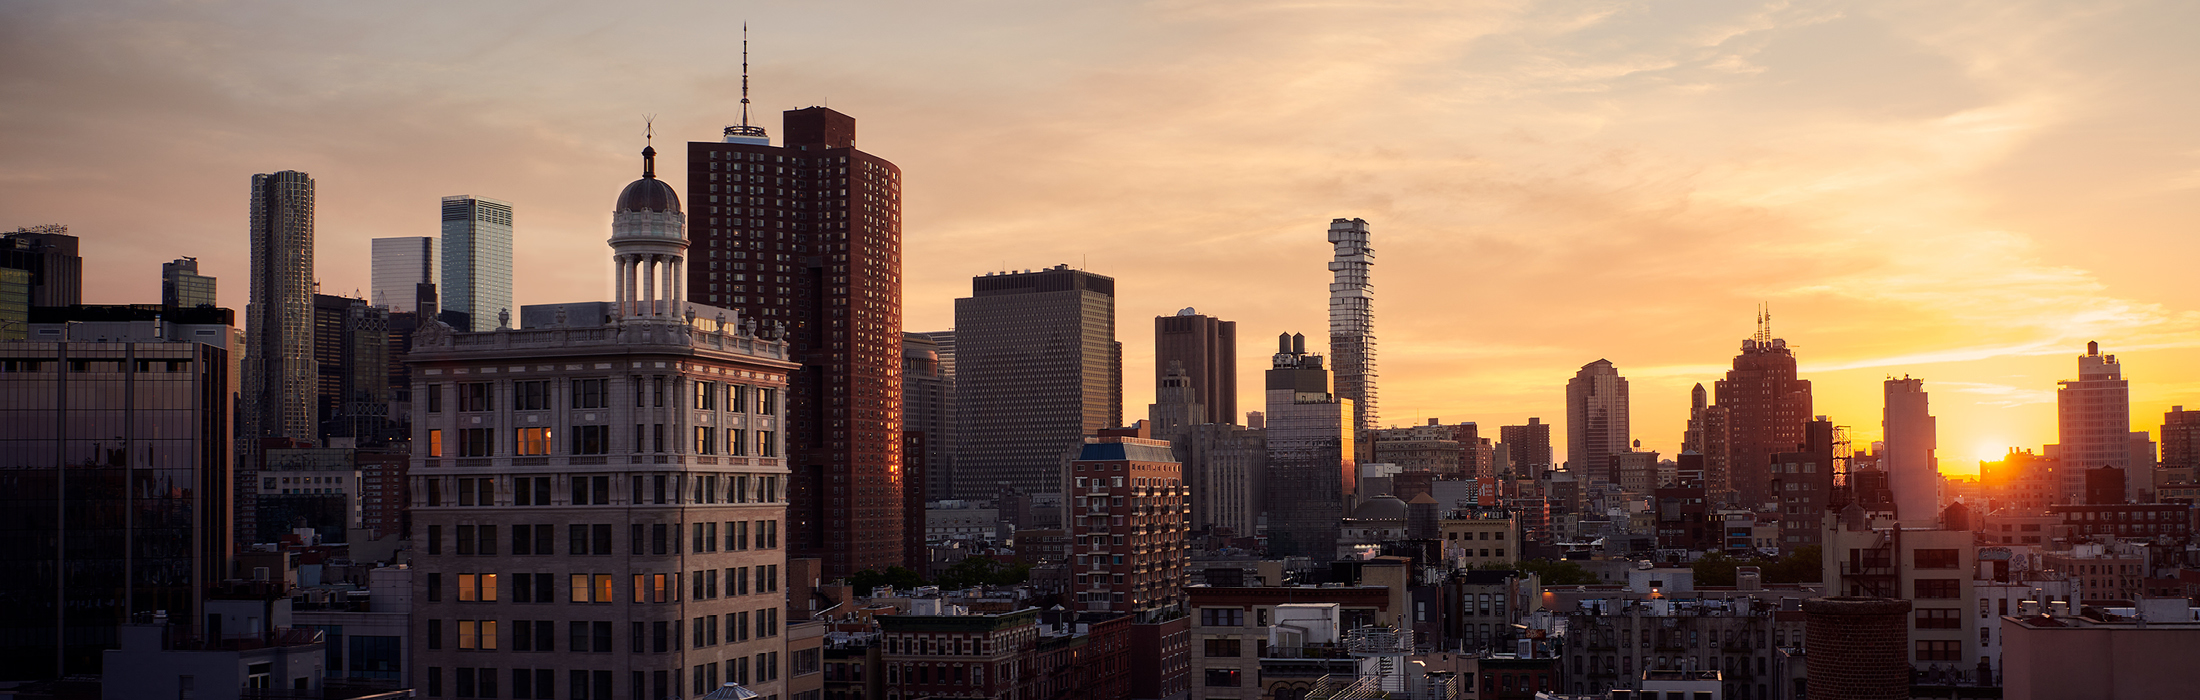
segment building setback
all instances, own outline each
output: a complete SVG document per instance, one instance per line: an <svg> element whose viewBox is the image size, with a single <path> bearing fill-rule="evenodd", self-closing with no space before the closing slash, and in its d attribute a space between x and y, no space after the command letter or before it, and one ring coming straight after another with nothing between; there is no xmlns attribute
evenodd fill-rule
<svg viewBox="0 0 2200 700"><path fill-rule="evenodd" d="M2045 449L2047 456L2058 458L2065 466L2078 470L2107 466L2138 472L2139 455L2134 454L2134 434L2130 432L2128 380L2123 378L2117 356L2100 354L2097 342L2087 342L2087 353L2078 357L2079 378L2075 380L2062 380L2057 391L2058 443ZM2128 474L2126 499L2137 500L2141 483L2151 487L2151 478L2140 478L2142 472ZM2144 440L2144 433L2138 433L2138 440Z"/></svg>
<svg viewBox="0 0 2200 700"><path fill-rule="evenodd" d="M1266 438L1268 471L1264 501L1268 523L1269 553L1273 556L1304 556L1321 563L1335 558L1345 504L1357 479L1351 401L1331 393L1330 375L1321 356L1305 353L1303 334L1279 337L1279 349L1266 376Z"/></svg>
<svg viewBox="0 0 2200 700"><path fill-rule="evenodd" d="M1552 454L1549 425L1541 422L1539 418L1531 417L1526 425L1510 426L1500 426L1500 441L1507 446L1512 470L1515 476L1541 478L1542 473L1550 467L1553 458Z"/></svg>
<svg viewBox="0 0 2200 700"><path fill-rule="evenodd" d="M1155 350L1154 361L1157 383L1175 362L1180 364L1186 385L1192 389L1192 399L1201 406L1202 414L1190 423L1237 423L1236 323L1200 314L1188 307L1171 316L1155 317Z"/></svg>
<svg viewBox="0 0 2200 700"><path fill-rule="evenodd" d="M1063 456L1096 431L1121 425L1121 345L1114 340L1114 279L1059 265L1040 271L990 274L974 278L972 296L956 300L957 386L959 406L959 454L955 469L954 496L965 499L991 498L1003 484L1028 494L1061 493Z"/></svg>
<svg viewBox="0 0 2200 700"><path fill-rule="evenodd" d="M1795 356L1782 339L1770 337L1769 321L1763 321L1757 334L1742 342L1742 349L1725 378L1714 383L1715 405L1724 409L1729 427L1728 485L1736 494L1737 504L1753 507L1777 500L1770 492L1770 459L1773 454L1791 450L1805 442L1804 426L1813 414L1810 381L1797 378Z"/></svg>
<svg viewBox="0 0 2200 700"><path fill-rule="evenodd" d="M820 106L784 112L782 144L774 147L764 128L747 125L745 96L742 125L725 127L722 141L688 142L688 202L693 207L697 262L683 274L696 298L784 332L794 359L805 367L794 375L787 402L791 477L790 547L796 554L821 558L828 578L905 563L906 521L905 488L922 488L904 473L901 240L901 170L889 161L856 148L855 118Z"/></svg>
<svg viewBox="0 0 2200 700"><path fill-rule="evenodd" d="M416 334L409 358L414 370L413 462L409 476L417 577L412 638L420 642L404 682L432 697L575 697L613 699L697 697L734 681L769 699L785 693L784 517L787 475L781 397L797 365L787 360L786 342L755 334L720 309L684 304L674 269L687 247L679 201L672 187L654 178L653 149L645 151L645 175L620 194L612 222L619 283L613 323L464 333L432 321ZM664 288L638 282L662 277Z"/></svg>

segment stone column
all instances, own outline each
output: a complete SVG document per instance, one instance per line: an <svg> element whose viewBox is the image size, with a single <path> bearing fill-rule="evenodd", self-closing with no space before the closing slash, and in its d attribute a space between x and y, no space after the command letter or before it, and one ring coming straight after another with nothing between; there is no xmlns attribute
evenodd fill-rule
<svg viewBox="0 0 2200 700"><path fill-rule="evenodd" d="M653 316L657 314L655 301L656 295L655 285L656 281L655 275L656 255L644 255L639 270L641 276L643 289L641 299L642 307L638 315L643 316Z"/></svg>

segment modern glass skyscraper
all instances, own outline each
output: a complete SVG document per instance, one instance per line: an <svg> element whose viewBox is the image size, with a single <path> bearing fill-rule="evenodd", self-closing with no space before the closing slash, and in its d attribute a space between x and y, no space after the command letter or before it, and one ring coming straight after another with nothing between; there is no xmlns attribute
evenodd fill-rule
<svg viewBox="0 0 2200 700"><path fill-rule="evenodd" d="M215 277L199 275L196 258L184 257L162 265L162 304L169 307L188 308L217 305Z"/></svg>
<svg viewBox="0 0 2200 700"><path fill-rule="evenodd" d="M1061 493L1063 458L1097 430L1121 425L1121 345L1114 340L1114 279L1059 265L1047 270L986 275L973 279L973 296L956 300L957 379L960 440L954 479L955 498L990 498L1003 483L1029 493Z"/></svg>
<svg viewBox="0 0 2200 700"><path fill-rule="evenodd" d="M437 283L436 266L437 239L433 237L372 238L370 303L387 309L392 313L413 313L418 311L417 304L418 284ZM446 231L451 224L445 223Z"/></svg>
<svg viewBox="0 0 2200 700"><path fill-rule="evenodd" d="M442 197L441 208L443 261L440 287L442 316L458 330L482 332L496 329L500 312L518 312L513 305L512 281L513 211L511 203L468 195Z"/></svg>
<svg viewBox="0 0 2200 700"><path fill-rule="evenodd" d="M312 303L315 183L309 175L295 170L252 176L250 296L247 307L247 327L240 432L250 445L253 438L273 437L310 441L315 435L315 418L312 405L316 393L312 325L314 318Z"/></svg>
<svg viewBox="0 0 2200 700"><path fill-rule="evenodd" d="M1371 267L1374 256L1367 221L1338 218L1331 222L1326 239L1334 245L1334 256L1328 267L1333 273L1329 301L1331 359L1337 396L1352 402L1355 411L1353 421L1356 443L1363 452L1359 457L1370 457L1374 441L1372 432L1380 425L1377 395L1376 345L1373 327Z"/></svg>

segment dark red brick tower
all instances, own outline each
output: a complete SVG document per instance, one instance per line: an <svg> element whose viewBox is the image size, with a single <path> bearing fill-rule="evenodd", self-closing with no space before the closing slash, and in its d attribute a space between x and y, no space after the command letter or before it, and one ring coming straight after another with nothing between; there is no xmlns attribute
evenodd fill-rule
<svg viewBox="0 0 2200 700"><path fill-rule="evenodd" d="M1739 493L1739 505L1754 507L1775 499L1770 490L1772 456L1778 453L1801 451L1807 442L1806 426L1813 416L1810 381L1798 379L1796 358L1783 339L1772 338L1767 317L1761 317L1758 334L1743 342L1742 352L1733 360L1733 368L1715 384L1715 403L1728 412L1730 427L1729 486Z"/></svg>
<svg viewBox="0 0 2200 700"><path fill-rule="evenodd" d="M1908 620L1912 605L1908 600L1864 597L1807 598L1802 604L1806 619L1805 635L1808 652L1806 675L1811 696L1852 700L1902 700L1910 697L1910 665L1908 659Z"/></svg>
<svg viewBox="0 0 2200 700"><path fill-rule="evenodd" d="M855 148L855 119L822 106L784 112L782 145L774 146L762 128L747 125L745 96L743 125L727 127L723 141L688 143L691 257L687 290L696 303L738 310L768 334L783 328L801 370L792 377L787 413L790 556L817 556L827 578L905 563L905 486L901 408L901 172L893 163Z"/></svg>

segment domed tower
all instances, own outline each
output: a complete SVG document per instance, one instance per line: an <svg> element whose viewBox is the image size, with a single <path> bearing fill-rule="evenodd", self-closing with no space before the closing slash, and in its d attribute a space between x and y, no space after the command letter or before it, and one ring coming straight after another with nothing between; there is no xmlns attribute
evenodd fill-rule
<svg viewBox="0 0 2200 700"><path fill-rule="evenodd" d="M655 148L644 146L642 178L631 183L620 193L613 215L613 235L608 242L614 251L618 320L658 318L677 319L684 309L684 254L689 245L679 198L672 186L655 177Z"/></svg>

